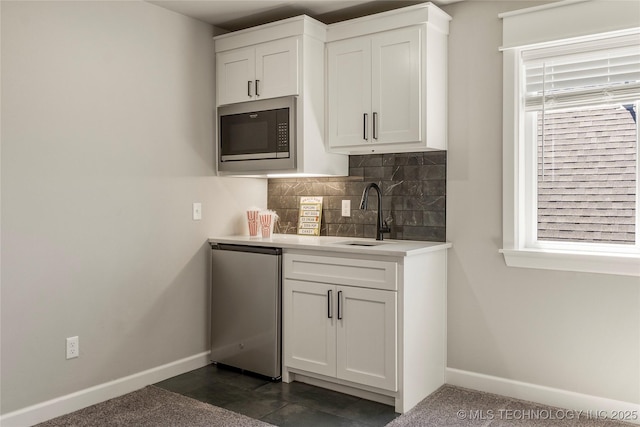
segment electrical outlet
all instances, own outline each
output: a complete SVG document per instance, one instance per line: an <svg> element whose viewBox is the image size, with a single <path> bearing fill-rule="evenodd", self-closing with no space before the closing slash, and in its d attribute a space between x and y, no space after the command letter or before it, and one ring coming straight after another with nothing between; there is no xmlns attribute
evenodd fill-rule
<svg viewBox="0 0 640 427"><path fill-rule="evenodd" d="M342 216L345 217L350 217L351 215L350 200L342 200Z"/></svg>
<svg viewBox="0 0 640 427"><path fill-rule="evenodd" d="M73 336L75 337L70 337L66 338L66 359L70 359L79 357L79 337L77 336Z"/></svg>
<svg viewBox="0 0 640 427"><path fill-rule="evenodd" d="M201 203L197 202L194 202L193 204L193 208L192 212L193 220L201 220L202 218L202 208Z"/></svg>

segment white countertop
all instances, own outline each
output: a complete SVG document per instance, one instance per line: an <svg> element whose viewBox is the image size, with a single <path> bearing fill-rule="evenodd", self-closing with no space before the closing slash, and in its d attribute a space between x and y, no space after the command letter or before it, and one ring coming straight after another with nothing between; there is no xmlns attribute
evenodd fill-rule
<svg viewBox="0 0 640 427"><path fill-rule="evenodd" d="M306 236L290 234L273 234L271 238L252 237L245 235L238 235L219 237L213 237L209 239L209 243L217 243L236 244L267 247L274 247L288 249L316 250L360 254L395 256L410 256L432 251L443 250L453 246L448 242L437 242L402 240L389 240L377 241L373 239L327 236ZM348 243L357 243L351 245Z"/></svg>

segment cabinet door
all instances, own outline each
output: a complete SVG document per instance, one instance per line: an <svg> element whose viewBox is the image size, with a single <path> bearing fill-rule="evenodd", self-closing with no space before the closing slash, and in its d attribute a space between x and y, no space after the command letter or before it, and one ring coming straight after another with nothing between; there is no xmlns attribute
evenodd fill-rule
<svg viewBox="0 0 640 427"><path fill-rule="evenodd" d="M389 143L416 142L421 139L421 118L425 113L421 107L421 81L420 76L421 66L420 27L411 27L403 29L385 32L375 35L372 39L372 133L374 143Z"/></svg>
<svg viewBox="0 0 640 427"><path fill-rule="evenodd" d="M392 391L397 391L397 376L396 307L397 293L393 291L385 291L362 288L337 286L338 309L341 319L337 320L337 377L343 379Z"/></svg>
<svg viewBox="0 0 640 427"><path fill-rule="evenodd" d="M218 105L221 105L246 101L254 99L255 61L255 48L243 48L218 53L216 56L216 62L217 84L216 82Z"/></svg>
<svg viewBox="0 0 640 427"><path fill-rule="evenodd" d="M336 373L335 359L336 355L335 321L337 312L334 305L335 299L335 286L319 283L298 281L286 279L284 283L283 298L283 319L284 331L283 335L284 351L284 364L289 367L303 369L307 371L334 377Z"/></svg>
<svg viewBox="0 0 640 427"><path fill-rule="evenodd" d="M352 39L334 42L327 45L327 87L328 141L330 147L361 146L371 141L371 46L369 37L361 37Z"/></svg>
<svg viewBox="0 0 640 427"><path fill-rule="evenodd" d="M298 70L298 45L299 41L297 37L293 37L256 45L256 73L255 80L257 98L261 99L298 94L299 81Z"/></svg>

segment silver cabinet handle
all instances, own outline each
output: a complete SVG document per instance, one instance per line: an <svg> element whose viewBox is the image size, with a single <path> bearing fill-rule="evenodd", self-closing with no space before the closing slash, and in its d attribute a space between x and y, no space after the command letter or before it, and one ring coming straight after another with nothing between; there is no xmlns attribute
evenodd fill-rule
<svg viewBox="0 0 640 427"><path fill-rule="evenodd" d="M368 141L368 113L364 113L363 116L363 139L367 141Z"/></svg>
<svg viewBox="0 0 640 427"><path fill-rule="evenodd" d="M259 91L259 84L260 80L255 80L255 94L256 96L260 96Z"/></svg>
<svg viewBox="0 0 640 427"><path fill-rule="evenodd" d="M373 139L378 139L378 132L377 125L378 127L378 122L377 118L378 114L377 112L373 112Z"/></svg>
<svg viewBox="0 0 640 427"><path fill-rule="evenodd" d="M333 311L332 294L332 290L328 290L327 293L327 300L328 298L327 308L328 312L327 313L328 318L333 318Z"/></svg>
<svg viewBox="0 0 640 427"><path fill-rule="evenodd" d="M248 81L247 92L248 97L252 97L251 90L252 92L252 81Z"/></svg>
<svg viewBox="0 0 640 427"><path fill-rule="evenodd" d="M343 293L342 291L338 291L338 318L340 321L343 317L343 313L342 294Z"/></svg>

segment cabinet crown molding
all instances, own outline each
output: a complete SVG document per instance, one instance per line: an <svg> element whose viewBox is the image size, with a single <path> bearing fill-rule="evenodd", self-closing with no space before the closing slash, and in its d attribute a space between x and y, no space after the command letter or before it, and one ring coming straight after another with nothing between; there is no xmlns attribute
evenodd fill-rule
<svg viewBox="0 0 640 427"><path fill-rule="evenodd" d="M434 29L446 35L449 35L449 22L452 18L431 2L405 7L349 20L328 25L327 29L326 42L328 42L380 32L420 24L428 24Z"/></svg>
<svg viewBox="0 0 640 427"><path fill-rule="evenodd" d="M264 42L296 36L307 35L322 42L326 42L326 37L327 25L306 15L298 16L228 33L214 37L215 52L220 52L233 49L245 47Z"/></svg>

